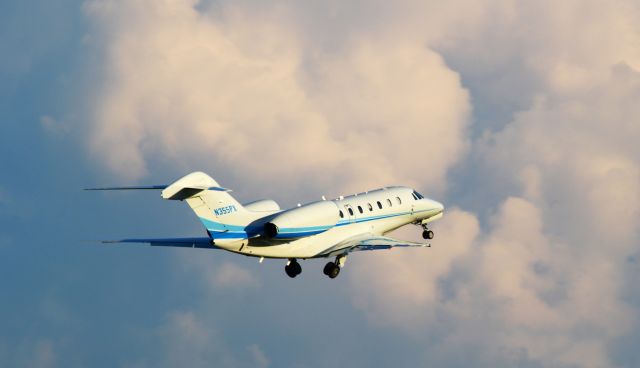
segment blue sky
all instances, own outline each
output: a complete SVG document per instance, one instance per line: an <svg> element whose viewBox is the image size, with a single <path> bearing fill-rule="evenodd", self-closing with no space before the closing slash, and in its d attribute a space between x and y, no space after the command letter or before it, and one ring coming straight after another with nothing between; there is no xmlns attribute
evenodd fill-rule
<svg viewBox="0 0 640 368"><path fill-rule="evenodd" d="M640 154L637 146L640 87L640 5L635 1L538 3L488 0L473 4L405 1L391 7L382 2L327 2L125 1L9 1L0 13L0 166L0 315L0 367L135 367L168 366L289 367L359 366L524 367L638 367L639 316ZM353 255L336 281L321 275L322 261L303 261L303 275L292 280L283 275L284 262L255 260L215 251L100 245L95 240L133 236L198 236L204 231L186 205L161 201L157 193L87 193L80 189L87 186L167 183L193 170L205 170L244 201L268 197L286 205L394 184L410 185L447 205L447 216L435 226L434 248ZM410 228L395 235L415 239L420 229Z"/></svg>

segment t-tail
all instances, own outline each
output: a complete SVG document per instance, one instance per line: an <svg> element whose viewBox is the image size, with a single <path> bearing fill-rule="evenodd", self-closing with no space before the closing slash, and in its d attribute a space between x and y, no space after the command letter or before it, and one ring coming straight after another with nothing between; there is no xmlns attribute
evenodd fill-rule
<svg viewBox="0 0 640 368"><path fill-rule="evenodd" d="M200 172L193 172L179 179L165 188L162 192L162 198L169 200L184 200L196 214L207 230L216 245L229 249L240 248L252 234L248 226L255 218L251 211L247 210L234 198L229 194L230 190L219 186L217 182L207 174Z"/></svg>

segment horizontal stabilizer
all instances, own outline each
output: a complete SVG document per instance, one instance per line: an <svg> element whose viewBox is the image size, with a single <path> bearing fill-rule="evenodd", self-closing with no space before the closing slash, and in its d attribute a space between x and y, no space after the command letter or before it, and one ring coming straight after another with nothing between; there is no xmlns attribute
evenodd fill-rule
<svg viewBox="0 0 640 368"><path fill-rule="evenodd" d="M133 243L148 244L152 246L184 247L187 248L197 248L218 249L218 247L214 246L211 239L207 237L199 237L197 238L171 238L131 239L111 240L103 241L101 242L106 244L123 243Z"/></svg>
<svg viewBox="0 0 640 368"><path fill-rule="evenodd" d="M134 186L116 187L112 187L90 188L86 188L83 190L92 191L100 191L121 190L161 190L165 189L169 185L155 185L153 186Z"/></svg>

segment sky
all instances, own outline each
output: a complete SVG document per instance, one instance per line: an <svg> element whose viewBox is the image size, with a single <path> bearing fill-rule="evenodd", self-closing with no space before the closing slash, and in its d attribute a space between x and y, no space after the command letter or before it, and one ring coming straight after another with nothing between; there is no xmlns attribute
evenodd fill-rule
<svg viewBox="0 0 640 368"><path fill-rule="evenodd" d="M32 0L2 3L0 22L0 367L321 367L339 365L358 367L416 366L441 367L640 367L640 103L640 2L627 0L498 1L360 1ZM98 240L128 237L202 236L204 230L184 203L162 201L157 193L83 193L83 187L168 183L194 170L207 172L242 202L271 197L283 207L390 185L408 185L446 205L445 217L434 224L433 248L354 253L336 280L322 276L323 259L302 261L303 274L292 280L284 274L284 261L247 258L220 251L100 245ZM420 228L409 226L392 235L409 240L419 240Z"/></svg>

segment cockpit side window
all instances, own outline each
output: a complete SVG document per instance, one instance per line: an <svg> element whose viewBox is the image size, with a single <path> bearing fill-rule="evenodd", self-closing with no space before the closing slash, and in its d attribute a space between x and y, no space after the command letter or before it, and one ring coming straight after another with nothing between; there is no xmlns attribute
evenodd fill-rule
<svg viewBox="0 0 640 368"><path fill-rule="evenodd" d="M424 198L421 194L416 191L413 191L414 198L415 196L416 198L417 199L422 199Z"/></svg>

